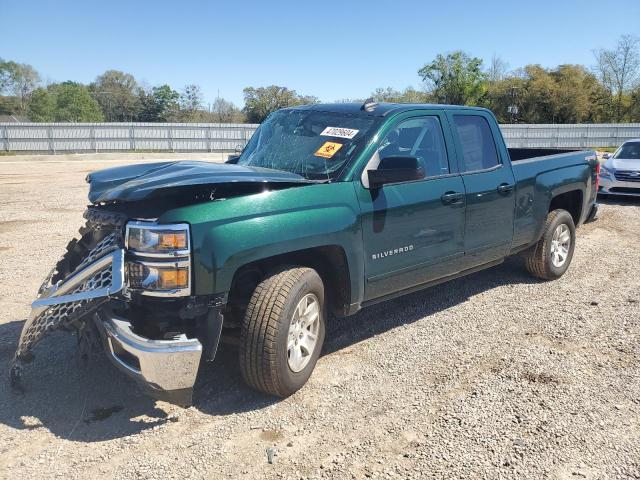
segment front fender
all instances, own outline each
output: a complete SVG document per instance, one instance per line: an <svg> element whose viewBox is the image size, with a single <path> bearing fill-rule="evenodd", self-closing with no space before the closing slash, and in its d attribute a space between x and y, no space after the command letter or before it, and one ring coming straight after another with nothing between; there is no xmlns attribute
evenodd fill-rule
<svg viewBox="0 0 640 480"><path fill-rule="evenodd" d="M195 294L200 295L229 292L235 272L244 265L263 259L300 250L323 246L338 245L344 250L350 270L352 298L361 298L364 274L359 217L359 209L352 184L347 181L328 184L309 185L239 197L181 208L168 212L160 218L161 223L179 221L190 223L193 249Z"/></svg>

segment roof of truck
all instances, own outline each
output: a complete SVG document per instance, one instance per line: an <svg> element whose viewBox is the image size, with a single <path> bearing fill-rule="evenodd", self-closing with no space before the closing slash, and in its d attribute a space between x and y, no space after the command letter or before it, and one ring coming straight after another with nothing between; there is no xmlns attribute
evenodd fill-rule
<svg viewBox="0 0 640 480"><path fill-rule="evenodd" d="M382 103L375 103L369 110L365 110L363 103L338 103L314 104L291 107L289 108L293 110L301 110L299 109L338 113L342 113L352 115L363 115L383 117L392 114L413 110L429 109L452 110L471 110L488 111L484 108L455 105L435 104L412 104L390 103L380 102Z"/></svg>

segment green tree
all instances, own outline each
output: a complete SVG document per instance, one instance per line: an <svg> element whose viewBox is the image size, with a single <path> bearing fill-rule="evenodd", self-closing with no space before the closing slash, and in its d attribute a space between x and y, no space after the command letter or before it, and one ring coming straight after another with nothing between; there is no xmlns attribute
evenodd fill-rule
<svg viewBox="0 0 640 480"><path fill-rule="evenodd" d="M594 71L605 89L609 92L614 119L618 122L623 120L625 112L625 99L640 77L640 39L630 35L623 35L619 40L615 48L611 50L601 49L594 52L596 63Z"/></svg>
<svg viewBox="0 0 640 480"><path fill-rule="evenodd" d="M11 113L23 114L27 111L27 107L31 94L37 87L40 81L40 75L31 65L18 63L13 61L4 61L0 58L0 93L11 95L17 99L17 110Z"/></svg>
<svg viewBox="0 0 640 480"><path fill-rule="evenodd" d="M391 87L384 88L377 88L370 96L377 102L404 103L425 103L429 101L429 94L417 90L412 87L408 87L403 91L396 90Z"/></svg>
<svg viewBox="0 0 640 480"><path fill-rule="evenodd" d="M521 102L525 123L556 123L558 102L557 97L557 85L549 71L538 65L527 65L524 69L524 75L526 82L524 91L521 98Z"/></svg>
<svg viewBox="0 0 640 480"><path fill-rule="evenodd" d="M37 122L53 121L58 122L99 122L104 120L99 104L91 95L88 88L84 85L70 81L50 85L45 89L41 88L35 91L29 104L28 113L30 120Z"/></svg>
<svg viewBox="0 0 640 480"><path fill-rule="evenodd" d="M17 97L11 96L0 96L0 115L14 115L18 113L20 109L20 103Z"/></svg>
<svg viewBox="0 0 640 480"><path fill-rule="evenodd" d="M208 113L203 110L204 99L200 85L191 84L184 87L179 99L180 109L180 121L192 122L210 121Z"/></svg>
<svg viewBox="0 0 640 480"><path fill-rule="evenodd" d="M427 86L433 100L437 103L441 103L461 105L476 105L481 102L485 93L485 79L486 75L482 70L482 59L473 57L462 51L456 51L445 55L440 54L431 62L423 66L418 73Z"/></svg>
<svg viewBox="0 0 640 480"><path fill-rule="evenodd" d="M99 122L104 120L104 117L97 102L91 95L88 88L84 85L74 82L68 81L54 86L53 90L56 102L55 117L55 122Z"/></svg>
<svg viewBox="0 0 640 480"><path fill-rule="evenodd" d="M630 97L629 114L629 118L630 122L640 123L640 85L631 93Z"/></svg>
<svg viewBox="0 0 640 480"><path fill-rule="evenodd" d="M115 70L109 70L97 77L98 78L89 86L91 94L99 104L105 118L108 122L121 121L130 121L135 120L140 110L139 87L134 77L130 74Z"/></svg>
<svg viewBox="0 0 640 480"><path fill-rule="evenodd" d="M600 93L598 89L598 84L593 74L589 72L582 65L561 65L551 71L550 73L556 84L556 90L554 99L557 104L554 109L556 113L555 121L559 123L581 123L591 119L595 116L594 109L594 102Z"/></svg>
<svg viewBox="0 0 640 480"><path fill-rule="evenodd" d="M272 112L282 108L306 104L318 103L318 98L311 96L300 96L293 90L283 87L272 85L273 86L255 88L253 87L248 87L243 90L245 102L244 112L248 122L255 123L260 123Z"/></svg>
<svg viewBox="0 0 640 480"><path fill-rule="evenodd" d="M0 58L0 93L5 94L8 88L12 82L13 73L15 62L6 61Z"/></svg>
<svg viewBox="0 0 640 480"><path fill-rule="evenodd" d="M241 110L233 104L233 103L222 98L217 98L214 102L211 110L215 121L219 123L240 123L244 120L244 116Z"/></svg>
<svg viewBox="0 0 640 480"><path fill-rule="evenodd" d="M141 107L138 118L140 121L149 122L166 122L175 117L180 108L178 101L181 95L167 84L156 87L152 87L151 91L147 91L140 89L138 94Z"/></svg>
<svg viewBox="0 0 640 480"><path fill-rule="evenodd" d="M514 75L507 75L500 80L492 81L488 81L486 86L487 90L482 105L492 110L500 123L514 123L523 122L522 101L522 96L526 89L526 81L523 77Z"/></svg>
<svg viewBox="0 0 640 480"><path fill-rule="evenodd" d="M605 121L607 117L602 106L602 99L605 91L593 74L580 65L561 65L553 69L546 69L538 65L528 65L512 74L504 76L500 81L487 81L487 93L483 104L492 110L500 122L553 123L579 123L587 121ZM517 107L517 113L513 111L513 107Z"/></svg>
<svg viewBox="0 0 640 480"><path fill-rule="evenodd" d="M500 57L494 54L491 59L490 64L486 72L486 81L491 84L492 83L501 81L507 77L508 63L506 62Z"/></svg>
<svg viewBox="0 0 640 480"><path fill-rule="evenodd" d="M44 88L37 88L32 94L28 107L27 114L29 119L33 122L54 122L56 105L55 102L55 98L49 90Z"/></svg>

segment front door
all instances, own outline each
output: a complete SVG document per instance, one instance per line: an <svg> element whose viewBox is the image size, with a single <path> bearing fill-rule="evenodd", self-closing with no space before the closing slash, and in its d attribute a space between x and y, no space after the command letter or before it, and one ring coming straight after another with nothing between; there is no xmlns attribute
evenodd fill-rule
<svg viewBox="0 0 640 480"><path fill-rule="evenodd" d="M362 182L355 183L361 207L366 280L365 291L365 301L410 288L460 271L464 250L463 240L465 215L464 184L455 167L455 162L448 162L453 156L453 138L441 128L447 117L437 112L418 114L410 112L402 115L382 133L383 137L379 147L363 173ZM382 158L416 156L426 172L426 179L386 185L377 189L368 189L366 170L375 168Z"/></svg>
<svg viewBox="0 0 640 480"><path fill-rule="evenodd" d="M449 112L449 119L453 130L458 156L458 163L466 191L466 217L464 238L465 250L464 268L470 268L486 263L504 258L510 250L513 238L515 199L515 180L509 162L504 160L497 148L495 139L499 132L492 131L492 124L497 128L494 121L482 112L460 112Z"/></svg>

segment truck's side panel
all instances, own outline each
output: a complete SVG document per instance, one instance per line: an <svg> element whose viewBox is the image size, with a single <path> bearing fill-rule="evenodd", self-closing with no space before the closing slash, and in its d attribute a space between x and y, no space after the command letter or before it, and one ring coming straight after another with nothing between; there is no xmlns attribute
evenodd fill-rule
<svg viewBox="0 0 640 480"><path fill-rule="evenodd" d="M390 184L375 189L365 188L359 177L353 181L361 212L362 237L366 280L365 285L365 300L370 300L458 272L462 269L461 262L464 252L464 185L457 171L453 142L444 113L440 109L424 110L402 113L389 119L380 133L377 145L384 144L384 148L372 155L367 168L376 168L381 158L402 153L409 154L413 151L423 164L426 177L422 180ZM447 204L442 197L447 194L458 194L460 199Z"/></svg>
<svg viewBox="0 0 640 480"><path fill-rule="evenodd" d="M593 186L590 163L585 163L585 158L591 156L591 152L573 152L536 159L514 162L512 166L516 182L516 211L514 225L514 238L512 250L516 250L524 246L536 242L540 236L553 198L566 193L575 191L580 192L581 200L578 216L580 222L584 220L593 201L591 193Z"/></svg>
<svg viewBox="0 0 640 480"><path fill-rule="evenodd" d="M466 269L504 258L510 250L513 234L514 200L515 183L508 155L505 155L503 147L504 143L494 116L487 111L468 110L447 112L455 140L458 163L464 184L466 195L466 216L464 236L465 254L463 265Z"/></svg>
<svg viewBox="0 0 640 480"><path fill-rule="evenodd" d="M464 203L448 205L443 204L441 196L450 191L465 191L460 175L455 175L387 186L374 193L356 184L362 210L363 248L365 256L366 276L365 299L368 300L401 290L460 271L462 258L464 254Z"/></svg>

